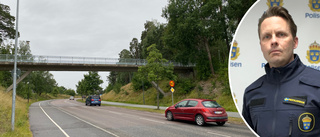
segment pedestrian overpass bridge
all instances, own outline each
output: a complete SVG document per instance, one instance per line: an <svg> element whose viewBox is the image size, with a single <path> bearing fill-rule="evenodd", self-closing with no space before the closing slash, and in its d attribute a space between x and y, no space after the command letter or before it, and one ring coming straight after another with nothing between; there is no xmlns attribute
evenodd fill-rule
<svg viewBox="0 0 320 137"><path fill-rule="evenodd" d="M147 64L147 60L143 59L135 59L113 58L106 58L84 57L79 57L57 56L37 56L31 55L29 56L17 56L17 68L23 71L130 71L132 72L137 71L139 66L143 66ZM4 71L13 70L14 66L14 55L0 54L0 71ZM184 64L169 61L162 65L166 65L173 64L175 72L192 72L194 66L193 64L183 65Z"/></svg>
<svg viewBox="0 0 320 137"><path fill-rule="evenodd" d="M22 71L26 71L17 81L18 84L20 82L33 71L114 71L133 72L137 71L139 66L143 66L147 64L147 60L143 59L135 59L113 58L106 58L84 57L78 57L56 56L40 56L28 55L24 56L19 55L17 58L17 68ZM14 55L4 54L0 54L0 71L12 71L14 68ZM196 66L192 64L184 65L183 64L169 61L162 65L167 65L172 64L175 72L182 73L189 73L189 74L193 72L193 67ZM12 84L7 90L8 91L12 90L13 86Z"/></svg>

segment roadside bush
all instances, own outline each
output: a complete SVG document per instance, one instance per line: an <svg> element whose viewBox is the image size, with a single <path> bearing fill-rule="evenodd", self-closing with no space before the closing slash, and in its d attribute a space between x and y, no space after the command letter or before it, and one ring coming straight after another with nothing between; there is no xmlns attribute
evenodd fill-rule
<svg viewBox="0 0 320 137"><path fill-rule="evenodd" d="M229 82L228 73L228 69L226 66L225 68L221 68L218 72L218 81L221 81L222 86L224 86L224 89L222 91L223 94L227 95L231 95L231 92Z"/></svg>
<svg viewBox="0 0 320 137"><path fill-rule="evenodd" d="M106 93L110 92L113 88L113 85L111 84L109 84L105 90L105 94Z"/></svg>
<svg viewBox="0 0 320 137"><path fill-rule="evenodd" d="M132 86L135 92L136 91L142 90L142 84L143 82L144 89L146 90L152 86L151 83L146 80L145 80L142 82L142 78L138 75L136 74L138 73L134 73L131 83L132 83Z"/></svg>
<svg viewBox="0 0 320 137"><path fill-rule="evenodd" d="M181 78L179 79L178 79L176 83L177 89L177 93L180 94L187 94L194 89L196 85L192 79L188 78Z"/></svg>

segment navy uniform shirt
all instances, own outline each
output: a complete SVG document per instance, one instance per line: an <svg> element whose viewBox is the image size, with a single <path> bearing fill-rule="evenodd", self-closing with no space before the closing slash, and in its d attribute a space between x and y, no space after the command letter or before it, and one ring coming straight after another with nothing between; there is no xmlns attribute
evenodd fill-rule
<svg viewBox="0 0 320 137"><path fill-rule="evenodd" d="M256 133L262 137L302 137L306 136L311 137L320 137L320 71L307 67L302 63L297 55L295 55L295 59L284 67L276 68L270 68L268 63L265 67L266 74L247 87L245 91L243 109L242 114L247 122Z"/></svg>

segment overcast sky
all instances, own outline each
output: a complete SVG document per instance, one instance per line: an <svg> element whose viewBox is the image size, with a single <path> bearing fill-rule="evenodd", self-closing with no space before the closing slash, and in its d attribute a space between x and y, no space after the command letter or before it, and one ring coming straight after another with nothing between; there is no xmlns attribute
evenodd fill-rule
<svg viewBox="0 0 320 137"><path fill-rule="evenodd" d="M118 58L121 50L125 49L129 49L129 44L133 38L138 38L140 43L141 32L144 30L144 23L147 21L156 20L161 23L167 23L166 19L161 17L162 9L168 4L168 0L49 0L19 0L19 16L18 29L20 33L19 40L30 41L31 51L33 55L60 56L91 57ZM51 72L59 85L68 88L76 89L76 84L85 77L82 76L88 72ZM11 15L16 16L16 10L17 0L1 0L1 3L10 6L11 10ZM108 76L108 72L99 72L101 78L104 82L102 88L107 86L106 76Z"/></svg>

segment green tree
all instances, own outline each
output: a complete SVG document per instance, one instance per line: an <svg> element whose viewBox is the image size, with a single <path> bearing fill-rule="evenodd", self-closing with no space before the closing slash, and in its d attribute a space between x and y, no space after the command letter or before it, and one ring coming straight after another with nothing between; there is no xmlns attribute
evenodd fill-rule
<svg viewBox="0 0 320 137"><path fill-rule="evenodd" d="M10 86L13 82L12 76L10 71L0 71L0 85L6 88Z"/></svg>
<svg viewBox="0 0 320 137"><path fill-rule="evenodd" d="M114 85L116 82L117 77L117 73L115 71L111 71L107 77L109 85L108 87ZM112 88L111 89L112 91Z"/></svg>
<svg viewBox="0 0 320 137"><path fill-rule="evenodd" d="M15 17L10 15L10 7L6 5L0 3L0 34L0 43L1 43L8 38L10 39L14 39L15 38L16 30L14 29L14 25Z"/></svg>
<svg viewBox="0 0 320 137"><path fill-rule="evenodd" d="M237 26L240 22L243 17L247 11L257 0L229 0L227 1L228 5L226 7L226 13L227 17L229 20L230 24L235 24L231 30L231 32L233 32L235 31Z"/></svg>
<svg viewBox="0 0 320 137"><path fill-rule="evenodd" d="M32 60L32 56L30 48L29 42L25 41L19 41L18 50L18 58L24 57L22 58L25 60ZM12 85L13 79L12 81L12 76L10 71L0 71L0 80L1 86L8 87L11 85ZM2 56L6 56L13 55L14 53L14 45L10 42L8 43L2 43L0 46L0 54L2 54ZM25 71L21 72L24 73L24 72ZM6 58L8 57L3 57Z"/></svg>
<svg viewBox="0 0 320 137"><path fill-rule="evenodd" d="M142 58L142 54L141 51L142 53L141 45L138 40L137 38L133 38L131 42L130 41L130 45L129 49L130 47L130 52L132 56L134 59L138 59Z"/></svg>
<svg viewBox="0 0 320 137"><path fill-rule="evenodd" d="M159 83L157 82L166 78L171 79L175 79L175 75L173 73L173 66L172 64L166 65L168 61L167 60L162 58L162 55L156 47L158 46L155 44L150 45L147 50L149 53L147 59L148 62L147 63L145 66L141 66L138 68L138 72L141 76L145 74L146 72L147 76L146 75L147 79L150 82L155 81L153 82ZM159 92L157 88L157 109L159 109Z"/></svg>
<svg viewBox="0 0 320 137"><path fill-rule="evenodd" d="M21 97L26 98L24 99L28 99L28 103L30 98L31 100L32 96L32 90L34 85L33 85L28 82L22 82L22 84L19 84L17 88L17 91L20 91L16 93Z"/></svg>
<svg viewBox="0 0 320 137"><path fill-rule="evenodd" d="M53 80L53 75L47 71L34 71L24 80L31 82L28 84L32 84L33 90L36 93L40 96L43 93L51 93L56 86L57 88L57 84L56 82L54 78Z"/></svg>
<svg viewBox="0 0 320 137"><path fill-rule="evenodd" d="M134 73L132 80L132 84L133 88L135 91L140 90L143 88L144 89L149 89L147 88L151 87L151 83L148 82L147 75L146 73L141 73L135 72L137 73ZM143 72L143 70L139 70L142 72Z"/></svg>
<svg viewBox="0 0 320 137"><path fill-rule="evenodd" d="M74 96L76 95L75 91L72 89L67 89L66 92L67 95Z"/></svg>
<svg viewBox="0 0 320 137"><path fill-rule="evenodd" d="M100 86L103 82L100 78L98 72L94 71L89 71L89 74L84 74L84 79L78 82L78 85L76 85L77 89L77 93L81 94L82 95L99 94L101 93L102 89Z"/></svg>
<svg viewBox="0 0 320 137"><path fill-rule="evenodd" d="M10 86L13 82L12 76L10 71L0 71L0 85L6 88ZM6 44L2 43L0 43L0 54L12 54L13 48L13 44L11 43Z"/></svg>
<svg viewBox="0 0 320 137"><path fill-rule="evenodd" d="M86 89L86 84L83 78L82 80L80 80L76 86L76 89L77 93L81 95L81 96L85 95L89 95Z"/></svg>
<svg viewBox="0 0 320 137"><path fill-rule="evenodd" d="M52 93L53 96L57 97L58 93L59 95L59 91L58 87L54 87Z"/></svg>
<svg viewBox="0 0 320 137"><path fill-rule="evenodd" d="M116 76L117 74L116 83L120 83L118 84L123 85L130 83L131 81L131 80L133 73L131 72L118 72L117 71ZM133 62L134 64L135 60L132 59L132 56L130 51L126 49L123 49L119 54L119 60L120 64L123 63L129 62Z"/></svg>
<svg viewBox="0 0 320 137"><path fill-rule="evenodd" d="M141 50L142 58L145 59L148 55L148 53L147 48L153 44L155 44L157 45L157 49L162 53L164 57L170 59L171 55L172 57L172 52L168 50L168 48L164 44L162 38L164 32L165 24L162 24L158 22L155 20L151 21L147 21L144 25L145 30L143 31L142 32L141 37L141 41L140 46L141 44Z"/></svg>
<svg viewBox="0 0 320 137"><path fill-rule="evenodd" d="M88 91L92 91L91 94L97 94L103 89L100 86L100 84L104 83L103 82L100 78L99 74L97 73L99 72L93 71L89 71L89 74L85 75L84 74L85 82L86 80L88 85L87 89Z"/></svg>
<svg viewBox="0 0 320 137"><path fill-rule="evenodd" d="M57 87L59 94L66 94L66 90L68 90L63 86L59 86Z"/></svg>
<svg viewBox="0 0 320 137"><path fill-rule="evenodd" d="M120 61L118 62L122 62L122 59L131 59L132 57L131 52L129 50L125 49L123 49L119 54Z"/></svg>
<svg viewBox="0 0 320 137"><path fill-rule="evenodd" d="M179 62L187 63L191 62L196 64L198 73L200 73L201 79L208 77L206 71L210 71L212 75L214 74L216 69L220 68L222 63L227 63L231 41L237 26L245 13L248 9L256 0L178 0L169 0L169 4L163 9L162 16L168 20L168 22L164 36L165 45L169 47L175 54L174 59ZM204 69L205 65L209 66L210 69ZM206 56L201 55L206 53Z"/></svg>
<svg viewBox="0 0 320 137"><path fill-rule="evenodd" d="M210 46L212 41L218 37L223 36L223 31L219 30L221 24L226 22L221 23L221 20L219 19L221 11L220 7L222 4L221 0L199 0L195 1L183 0L170 0L168 5L163 11L163 15L168 21L165 39L167 44L176 51L180 50L176 57L180 61L185 63L194 62L198 63L204 59L193 55L197 55L204 52L201 51L206 51L211 73L214 75L214 70L212 62L212 56L210 50Z"/></svg>
<svg viewBox="0 0 320 137"><path fill-rule="evenodd" d="M28 41L20 41L19 44L18 49L18 53L19 55L24 57L24 59L32 59L32 56L30 46L30 42Z"/></svg>

